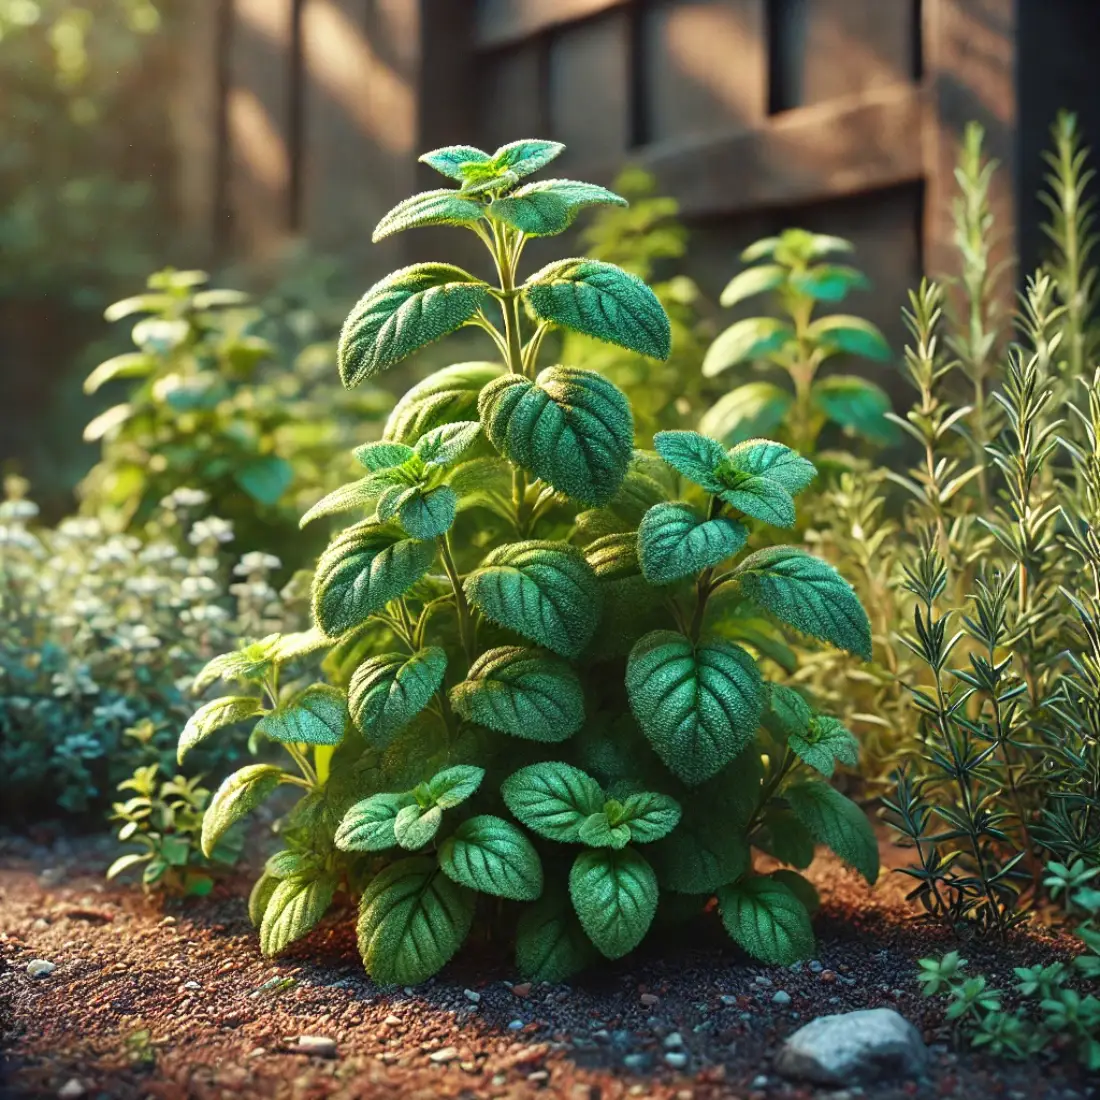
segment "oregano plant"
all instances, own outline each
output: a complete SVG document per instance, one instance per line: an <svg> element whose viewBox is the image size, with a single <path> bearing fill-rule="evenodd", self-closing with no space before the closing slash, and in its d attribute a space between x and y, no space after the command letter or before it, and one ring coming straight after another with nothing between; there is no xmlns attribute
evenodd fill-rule
<svg viewBox="0 0 1100 1100"><path fill-rule="evenodd" d="M431 976L455 954L474 925L514 939L518 968L533 979L561 980L601 957L618 958L635 948L651 929L662 893L690 916L716 897L732 939L762 961L787 964L812 952L813 887L801 874L822 842L873 882L879 869L876 841L864 813L828 783L835 763L855 760L853 736L791 689L763 678L793 635L869 655L869 623L851 587L827 564L795 547L751 548L760 526L792 527L796 497L815 478L812 464L782 444L753 438L730 449L692 430L657 433L654 451L635 450L631 403L607 378L577 365L540 365L539 350L548 331L561 327L658 359L670 353L670 322L647 284L607 261L565 258L523 278L519 266L527 239L563 232L584 206L624 201L602 187L566 180L526 181L562 151L557 143L529 140L489 153L463 146L437 150L421 158L454 184L406 200L380 222L375 238L423 225L454 225L476 234L491 254L492 281L443 262L409 266L376 283L352 310L340 338L340 375L352 387L462 326L481 327L491 341L492 359L447 367L415 385L395 407L381 439L356 451L364 476L321 500L303 519L349 512L354 518L321 555L313 580L313 630L263 639L217 659L198 681L240 681L240 693L206 704L182 734L181 753L227 724L254 722L253 744L279 743L287 766L255 762L228 777L207 810L202 844L211 851L225 830L281 785L302 790L249 904L265 953L275 954L315 926L340 890L359 899L358 940L366 968L378 982L416 983ZM295 678L296 661L326 648L324 684ZM754 849L786 866L768 874L754 868Z"/></svg>

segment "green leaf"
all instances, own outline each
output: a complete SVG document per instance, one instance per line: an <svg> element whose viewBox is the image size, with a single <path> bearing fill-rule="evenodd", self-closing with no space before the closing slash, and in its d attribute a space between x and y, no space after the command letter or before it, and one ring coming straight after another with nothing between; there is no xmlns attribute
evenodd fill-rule
<svg viewBox="0 0 1100 1100"><path fill-rule="evenodd" d="M579 258L557 261L535 273L523 287L523 297L536 317L626 349L661 360L668 358L671 347L670 322L656 295L642 280L609 263Z"/></svg>
<svg viewBox="0 0 1100 1100"><path fill-rule="evenodd" d="M786 744L790 737L806 733L813 718L813 714L809 705L797 691L783 685L771 684L769 688L769 696L768 705L763 715L763 725L782 744Z"/></svg>
<svg viewBox="0 0 1100 1100"><path fill-rule="evenodd" d="M768 876L788 888L801 903L811 917L820 909L820 899L816 889L804 876L793 870L781 868L771 872Z"/></svg>
<svg viewBox="0 0 1100 1100"><path fill-rule="evenodd" d="M427 431L419 438L414 447L414 452L426 466L446 467L454 463L476 442L482 427L477 420L445 423Z"/></svg>
<svg viewBox="0 0 1100 1100"><path fill-rule="evenodd" d="M372 241L376 243L394 234L412 228L436 225L468 225L477 221L482 215L484 208L480 203L464 198L451 188L446 188L420 193L402 201L382 218L373 232Z"/></svg>
<svg viewBox="0 0 1100 1100"><path fill-rule="evenodd" d="M523 832L506 820L490 815L482 815L466 820L440 847L438 855L440 867L447 876L461 885L492 895L519 901L533 901L541 895L543 886L543 872L537 852Z"/></svg>
<svg viewBox="0 0 1100 1100"><path fill-rule="evenodd" d="M328 637L336 637L361 624L370 615L382 609L387 603L403 594L428 571L436 555L436 543L407 539L391 528L369 520L351 526L334 539L319 559L313 580L313 615L317 625Z"/></svg>
<svg viewBox="0 0 1100 1100"><path fill-rule="evenodd" d="M565 657L574 657L582 651L595 631L600 615L600 589L594 573L577 549L567 544L544 541L528 541L501 546L487 556L482 566L466 579L464 588L467 599L489 619Z"/></svg>
<svg viewBox="0 0 1100 1100"><path fill-rule="evenodd" d="M115 356L99 364L85 379L83 387L84 393L90 395L95 393L103 386L112 381L123 378L143 377L155 371L157 363L154 357L141 352L132 352Z"/></svg>
<svg viewBox="0 0 1100 1100"><path fill-rule="evenodd" d="M308 880L294 877L281 880L273 891L265 907L260 927L260 944L262 954L268 957L278 955L293 942L308 934L319 922L330 907L337 883L336 875L324 873Z"/></svg>
<svg viewBox="0 0 1100 1100"><path fill-rule="evenodd" d="M879 854L877 841L871 823L858 805L827 784L816 780L810 780L788 786L783 792L793 812L820 844L825 844L842 860L854 868L872 885L877 879L879 870Z"/></svg>
<svg viewBox="0 0 1100 1100"><path fill-rule="evenodd" d="M769 317L756 317L737 321L718 336L708 349L704 357L702 368L704 377L714 377L728 369L743 363L770 357L787 349L795 340L794 331L788 323Z"/></svg>
<svg viewBox="0 0 1100 1100"><path fill-rule="evenodd" d="M396 846L395 823L398 814L404 809L415 804L415 798L409 793L397 794L382 793L374 795L351 806L345 814L335 834L334 843L339 850L348 852L379 851Z"/></svg>
<svg viewBox="0 0 1100 1100"><path fill-rule="evenodd" d="M485 434L500 453L575 500L592 505L605 503L615 496L626 475L633 453L633 417L626 396L611 382L594 372L571 367L553 366L542 370L534 381L518 375L505 375L484 386L478 403Z"/></svg>
<svg viewBox="0 0 1100 1100"><path fill-rule="evenodd" d="M442 808L436 805L426 808L413 804L402 807L394 820L394 836L400 846L408 850L415 851L427 844L435 837L442 822Z"/></svg>
<svg viewBox="0 0 1100 1100"><path fill-rule="evenodd" d="M697 784L711 777L741 752L756 731L763 701L763 683L754 661L743 649L719 639L696 645L679 632L655 631L640 639L630 654L625 681L631 707L645 735L667 766L686 783Z"/></svg>
<svg viewBox="0 0 1100 1100"><path fill-rule="evenodd" d="M516 965L521 974L531 982L561 982L584 970L597 955L576 915L564 890L547 890L535 905L526 907L518 922L516 938Z"/></svg>
<svg viewBox="0 0 1100 1100"><path fill-rule="evenodd" d="M793 496L798 494L811 484L817 473L813 463L804 458L791 448L767 439L751 439L734 446L728 453L729 463L739 472L755 476L765 477L777 483Z"/></svg>
<svg viewBox="0 0 1100 1100"><path fill-rule="evenodd" d="M342 690L324 684L315 684L308 687L289 702L266 714L254 729L279 743L305 743L315 745L338 745L343 739L348 715L347 700Z"/></svg>
<svg viewBox="0 0 1100 1100"><path fill-rule="evenodd" d="M604 810L591 815L582 822L577 832L580 842L591 848L603 848L624 849L632 837L630 830L626 825L613 825Z"/></svg>
<svg viewBox="0 0 1100 1100"><path fill-rule="evenodd" d="M506 197L495 200L488 208L489 215L533 237L547 236L561 233L572 224L580 210L587 206L598 204L628 206L627 200L600 186L576 181L554 179L526 185Z"/></svg>
<svg viewBox="0 0 1100 1100"><path fill-rule="evenodd" d="M628 796L622 803L622 813L617 815L619 822L629 827L631 840L636 843L648 843L660 840L675 829L681 819L681 807L675 800L665 795L649 792L643 792Z"/></svg>
<svg viewBox="0 0 1100 1100"><path fill-rule="evenodd" d="M201 846L204 855L209 859L219 840L230 827L249 813L273 792L283 775L279 768L266 764L255 764L246 766L228 776L215 793L204 814L202 823Z"/></svg>
<svg viewBox="0 0 1100 1100"><path fill-rule="evenodd" d="M783 622L808 635L870 660L871 656L871 638L869 621L852 587L827 563L800 550L790 547L771 547L754 553L740 562L734 571L740 587L744 594Z"/></svg>
<svg viewBox="0 0 1100 1100"><path fill-rule="evenodd" d="M879 329L870 322L856 316L846 315L830 315L811 322L807 329L807 336L832 352L843 352L878 361L888 361L891 356L890 348Z"/></svg>
<svg viewBox="0 0 1100 1100"><path fill-rule="evenodd" d="M745 269L732 278L723 290L719 299L722 306L729 308L748 298L780 287L787 281L787 270L779 264L764 264Z"/></svg>
<svg viewBox="0 0 1100 1100"><path fill-rule="evenodd" d="M131 868L152 858L152 851L132 852L124 854L112 862L105 875L106 879L111 880Z"/></svg>
<svg viewBox="0 0 1100 1100"><path fill-rule="evenodd" d="M522 139L507 144L498 148L491 158L494 165L500 169L507 169L520 178L537 172L555 159L564 151L565 146L559 142L537 139Z"/></svg>
<svg viewBox="0 0 1100 1100"><path fill-rule="evenodd" d="M386 423L383 434L386 441L411 444L428 432L444 424L470 420L478 415L478 396L483 387L503 372L503 366L489 362L465 362L446 367L430 375L407 391L394 408Z"/></svg>
<svg viewBox="0 0 1100 1100"><path fill-rule="evenodd" d="M650 584L661 585L668 584L696 574L736 554L744 545L749 532L742 524L724 517L705 520L690 505L675 503L657 504L646 513L638 533L638 555L643 574Z"/></svg>
<svg viewBox="0 0 1100 1100"><path fill-rule="evenodd" d="M583 851L576 859L570 873L569 887L574 909L589 939L606 958L617 959L630 952L642 941L655 915L658 898L658 886L655 873L645 858L632 849Z"/></svg>
<svg viewBox="0 0 1100 1100"><path fill-rule="evenodd" d="M342 486L323 497L303 514L298 526L302 528L317 519L360 508L366 510L373 507L380 493L380 489L376 479L368 476Z"/></svg>
<svg viewBox="0 0 1100 1100"><path fill-rule="evenodd" d="M389 441L380 441L358 446L353 453L355 458L364 468L373 473L402 466L416 455L414 448L405 444Z"/></svg>
<svg viewBox="0 0 1100 1100"><path fill-rule="evenodd" d="M226 696L211 701L197 710L187 722L179 738L177 752L177 761L182 764L185 755L198 744L218 730L263 713L262 702L256 698L239 696Z"/></svg>
<svg viewBox="0 0 1100 1100"><path fill-rule="evenodd" d="M199 693L218 680L258 683L262 681L275 659L280 635L272 634L256 642L251 643L229 653L221 654L211 659L193 680L191 687L192 692Z"/></svg>
<svg viewBox="0 0 1100 1100"><path fill-rule="evenodd" d="M707 815L682 821L675 830L654 848L654 857L662 887L676 893L694 895L709 895L742 875L750 863L750 850L740 831L728 826L718 827L717 818Z"/></svg>
<svg viewBox="0 0 1100 1100"><path fill-rule="evenodd" d="M816 845L813 836L789 809L773 805L764 812L760 827L753 836L753 844L779 861L800 869L809 867L815 857Z"/></svg>
<svg viewBox="0 0 1100 1100"><path fill-rule="evenodd" d="M847 265L817 264L803 270L792 272L790 276L790 286L800 293L820 301L837 302L843 300L852 288L866 289L869 285L868 280L860 271Z"/></svg>
<svg viewBox="0 0 1100 1100"><path fill-rule="evenodd" d="M579 828L587 818L603 809L604 797L599 785L583 771L565 763L548 762L530 765L515 772L501 785L501 793L508 808L518 820L540 836L566 843L580 843Z"/></svg>
<svg viewBox="0 0 1100 1100"><path fill-rule="evenodd" d="M727 453L721 444L695 431L661 431L654 435L654 446L661 458L681 475L710 493L718 494L726 487L718 477L718 471L728 465Z"/></svg>
<svg viewBox="0 0 1100 1100"><path fill-rule="evenodd" d="M277 879L284 879L292 877L307 877L318 869L317 859L311 855L287 849L272 854L265 863L264 872Z"/></svg>
<svg viewBox="0 0 1100 1100"><path fill-rule="evenodd" d="M781 425L793 403L792 394L769 382L759 381L745 384L725 394L703 414L699 422L699 431L727 445L731 446L754 437L768 434Z"/></svg>
<svg viewBox="0 0 1100 1100"><path fill-rule="evenodd" d="M464 179L461 169L463 165L490 163L492 159L489 154L475 147L458 145L445 147L425 153L417 159L449 178L459 181Z"/></svg>
<svg viewBox="0 0 1100 1100"><path fill-rule="evenodd" d="M426 541L436 539L450 529L456 516L458 500L457 494L449 486L443 485L426 492L417 490L400 505L398 519L403 529L413 538Z"/></svg>
<svg viewBox="0 0 1100 1100"><path fill-rule="evenodd" d="M455 765L436 774L427 784L428 791L435 805L443 809L453 808L465 801L476 792L485 776L484 769L469 765Z"/></svg>
<svg viewBox="0 0 1100 1100"><path fill-rule="evenodd" d="M733 885L727 885L718 891L718 900L724 926L732 939L750 955L763 962L773 965L787 966L812 955L815 947L814 938L807 911L797 896L781 882L773 878L752 876Z"/></svg>
<svg viewBox="0 0 1100 1100"><path fill-rule="evenodd" d="M447 663L446 651L434 646L421 649L409 657L395 653L382 654L369 658L358 667L349 685L349 703L352 718L371 745L383 746L425 708L442 685Z"/></svg>
<svg viewBox="0 0 1100 1100"><path fill-rule="evenodd" d="M738 475L722 479L730 486L718 493L723 502L746 515L777 527L786 528L793 526L796 518L795 506L791 494L778 482L770 478L748 475Z"/></svg>
<svg viewBox="0 0 1100 1100"><path fill-rule="evenodd" d="M294 475L293 467L286 459L273 455L269 455L248 463L235 472L234 479L241 488L260 504L271 506L277 503L292 483Z"/></svg>
<svg viewBox="0 0 1100 1100"><path fill-rule="evenodd" d="M894 427L885 416L893 410L890 398L881 387L856 376L834 375L816 382L811 390L811 400L828 419L842 427L855 431L875 441L889 444L895 437Z"/></svg>
<svg viewBox="0 0 1100 1100"><path fill-rule="evenodd" d="M411 857L389 865L371 880L362 896L357 930L359 950L368 974L379 984L416 985L438 972L455 954L465 939L473 922L476 895L467 888L451 881L437 867L434 860L424 857Z"/></svg>
<svg viewBox="0 0 1100 1100"><path fill-rule="evenodd" d="M82 437L85 442L93 443L105 438L109 438L114 431L129 420L134 412L134 406L128 403L123 403L109 408L89 422L84 429Z"/></svg>
<svg viewBox="0 0 1100 1100"><path fill-rule="evenodd" d="M464 718L493 730L526 739L551 743L566 740L580 729L584 721L584 692L576 672L566 662L531 649L516 647L501 647L487 651L471 666L467 680L451 689L451 700L456 712Z"/></svg>
<svg viewBox="0 0 1100 1100"><path fill-rule="evenodd" d="M825 715L814 718L806 732L792 734L788 742L791 748L804 762L828 778L832 776L836 762L852 766L858 764L859 752L858 740L836 719Z"/></svg>
<svg viewBox="0 0 1100 1100"><path fill-rule="evenodd" d="M278 878L265 872L257 879L252 888L248 900L248 912L249 920L255 928L260 929L263 917L271 898L280 882Z"/></svg>
<svg viewBox="0 0 1100 1100"><path fill-rule="evenodd" d="M350 388L408 357L414 352L462 326L481 308L488 296L488 286L455 266L438 263L424 263L401 269L375 284L353 308L342 328L338 349L340 376L345 386Z"/></svg>

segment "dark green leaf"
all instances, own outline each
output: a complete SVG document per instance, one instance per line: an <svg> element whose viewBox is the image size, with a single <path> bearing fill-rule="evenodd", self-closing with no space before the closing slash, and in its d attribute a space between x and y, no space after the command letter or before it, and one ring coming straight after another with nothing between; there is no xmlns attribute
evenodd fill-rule
<svg viewBox="0 0 1100 1100"><path fill-rule="evenodd" d="M394 820L394 835L397 842L401 847L414 852L427 844L434 838L442 822L442 808L436 805L426 808L413 804L401 807Z"/></svg>
<svg viewBox="0 0 1100 1100"><path fill-rule="evenodd" d="M436 774L427 784L429 794L437 806L443 809L453 808L466 800L476 792L485 776L484 769L469 765L455 765Z"/></svg>
<svg viewBox="0 0 1100 1100"><path fill-rule="evenodd" d="M560 155L566 146L558 142L538 139L521 139L507 144L497 149L491 158L494 165L510 171L520 178L540 170Z"/></svg>
<svg viewBox="0 0 1100 1100"><path fill-rule="evenodd" d="M800 293L820 301L837 302L843 300L852 288L866 289L869 285L865 276L856 269L846 265L818 264L805 269L793 272L790 277L790 286Z"/></svg>
<svg viewBox="0 0 1100 1100"><path fill-rule="evenodd" d="M444 467L454 463L476 442L481 430L481 424L475 420L448 422L425 432L415 444L414 452L426 466Z"/></svg>
<svg viewBox="0 0 1100 1100"><path fill-rule="evenodd" d="M452 189L445 188L417 194L401 202L383 217L373 232L372 241L376 243L398 232L417 227L437 225L466 225L476 222L483 212L482 204L463 197Z"/></svg>
<svg viewBox="0 0 1100 1100"><path fill-rule="evenodd" d="M814 480L817 471L812 463L790 448L767 439L750 439L735 446L729 451L728 460L735 470L749 475L765 477L777 483L793 496L804 490Z"/></svg>
<svg viewBox="0 0 1100 1100"><path fill-rule="evenodd" d="M470 420L478 415L478 395L484 386L502 373L504 367L492 362L467 362L446 367L430 375L407 391L391 412L384 430L384 437L387 441L413 444L424 434L444 424Z"/></svg>
<svg viewBox="0 0 1100 1100"><path fill-rule="evenodd" d="M770 684L768 705L763 715L763 725L782 744L786 744L790 737L806 733L809 729L813 714L809 705L797 691L784 685Z"/></svg>
<svg viewBox="0 0 1100 1100"><path fill-rule="evenodd" d="M422 649L410 656L394 653L371 657L358 667L349 685L349 701L352 718L371 744L384 745L426 707L442 684L447 662L445 650L435 646Z"/></svg>
<svg viewBox="0 0 1100 1100"><path fill-rule="evenodd" d="M804 876L795 871L781 868L771 872L768 876L786 887L801 903L811 917L820 909L820 899L816 889Z"/></svg>
<svg viewBox="0 0 1100 1100"><path fill-rule="evenodd" d="M751 876L733 885L725 886L718 891L718 899L724 925L731 938L749 954L759 960L772 965L787 966L811 956L815 945L808 913L800 900L781 882L773 878Z"/></svg>
<svg viewBox="0 0 1100 1100"><path fill-rule="evenodd" d="M197 710L187 722L179 738L176 758L180 764L189 751L216 731L263 713L262 703L256 698L240 696L228 696L212 700Z"/></svg>
<svg viewBox="0 0 1100 1100"><path fill-rule="evenodd" d="M727 479L730 487L723 489L719 495L723 502L744 514L774 526L788 528L794 525L796 514L792 496L780 483L768 477L742 475Z"/></svg>
<svg viewBox="0 0 1100 1100"><path fill-rule="evenodd" d="M867 817L858 805L827 784L819 781L811 780L792 785L784 790L784 794L793 812L820 844L824 844L872 884L877 880L879 869L879 857L878 846L874 831Z"/></svg>
<svg viewBox="0 0 1100 1100"><path fill-rule="evenodd" d="M754 845L781 862L802 869L810 866L815 856L816 844L814 838L802 823L786 808L773 805L766 810L759 829L752 838Z"/></svg>
<svg viewBox="0 0 1100 1100"><path fill-rule="evenodd" d="M545 982L562 982L583 970L597 955L572 908L568 895L562 890L547 891L535 905L526 907L518 922L516 940L516 965L521 974L530 981Z"/></svg>
<svg viewBox="0 0 1100 1100"><path fill-rule="evenodd" d="M610 850L583 851L575 860L570 875L570 894L574 908L589 939L606 958L617 959L631 951L642 941L655 915L658 898L657 878L649 864L637 851L627 848L620 851Z"/></svg>
<svg viewBox="0 0 1100 1100"><path fill-rule="evenodd" d="M473 164L488 164L492 159L488 153L471 146L460 145L444 147L422 154L418 160L451 179L458 181L463 181L462 166Z"/></svg>
<svg viewBox="0 0 1100 1100"><path fill-rule="evenodd" d="M638 554L642 572L649 583L656 585L668 584L696 574L736 554L744 545L749 531L741 524L725 517L706 520L689 505L676 503L657 504L646 513L638 533Z"/></svg>
<svg viewBox="0 0 1100 1100"><path fill-rule="evenodd" d="M381 491L376 480L369 476L343 486L328 494L307 510L298 523L301 528L317 519L356 509L368 510L374 506Z"/></svg>
<svg viewBox="0 0 1100 1100"><path fill-rule="evenodd" d="M705 354L702 369L704 377L714 377L726 370L739 364L773 356L794 343L794 331L788 323L769 317L746 318L736 322L717 337Z"/></svg>
<svg viewBox="0 0 1100 1100"><path fill-rule="evenodd" d="M665 795L649 792L644 792L630 795L623 800L620 814L615 815L617 821L629 827L631 840L636 843L648 843L660 840L675 829L681 818L681 808L675 800Z"/></svg>
<svg viewBox="0 0 1100 1100"><path fill-rule="evenodd" d="M815 717L806 731L792 734L788 742L793 751L806 763L827 777L832 776L837 762L851 766L858 764L859 748L856 738L837 719L826 716Z"/></svg>
<svg viewBox="0 0 1100 1100"><path fill-rule="evenodd" d="M807 330L809 338L818 342L825 348L833 352L843 352L879 361L888 361L891 356L890 348L879 329L870 322L859 317L847 315L831 315L812 321Z"/></svg>
<svg viewBox="0 0 1100 1100"><path fill-rule="evenodd" d="M578 837L581 843L592 848L606 848L622 849L630 842L631 836L629 828L624 825L612 825L605 810L591 815L582 822L578 830Z"/></svg>
<svg viewBox="0 0 1100 1100"><path fill-rule="evenodd" d="M256 730L275 741L283 743L305 743L315 745L337 745L343 740L347 719L347 699L342 691L324 684L314 684L275 710L266 714L256 726Z"/></svg>
<svg viewBox="0 0 1100 1100"><path fill-rule="evenodd" d="M379 851L394 847L397 843L395 832L395 822L398 815L404 808L416 804L412 794L382 794L374 795L351 806L345 814L335 835L334 844L339 850L352 852L367 851Z"/></svg>
<svg viewBox="0 0 1100 1100"><path fill-rule="evenodd" d="M501 785L501 793L508 808L520 822L536 833L549 839L567 843L579 843L579 827L590 815L602 811L604 802L603 794L598 784L581 770L563 763L548 762L531 765L514 773Z"/></svg>
<svg viewBox="0 0 1100 1100"><path fill-rule="evenodd" d="M597 185L568 180L547 180L523 186L506 197L494 201L488 209L490 216L534 237L559 234L570 226L581 209L594 204L628 205L625 199Z"/></svg>
<svg viewBox="0 0 1100 1100"><path fill-rule="evenodd" d="M397 514L402 528L413 538L425 541L435 539L447 532L453 524L457 509L458 497L451 487L444 485L426 492L417 491L402 502Z"/></svg>
<svg viewBox="0 0 1100 1100"><path fill-rule="evenodd" d="M717 473L728 464L727 454L724 448L714 440L694 431L660 431L654 437L654 446L661 458L681 475L710 493L720 493L724 487Z"/></svg>
<svg viewBox="0 0 1100 1100"><path fill-rule="evenodd" d="M891 399L881 387L855 376L833 375L815 383L811 391L812 401L830 421L857 432L875 441L888 443L896 437L894 427L885 415L892 411Z"/></svg>
<svg viewBox="0 0 1100 1100"><path fill-rule="evenodd" d="M542 866L535 848L521 830L503 819L490 815L481 815L463 822L453 834L442 843L439 850L439 864L446 875L459 884L496 896L523 901L533 901L541 895L543 884Z"/></svg>
<svg viewBox="0 0 1100 1100"><path fill-rule="evenodd" d="M379 441L359 446L353 452L356 459L367 471L375 472L400 467L413 458L416 453L412 447L402 443L386 441ZM383 482L374 482L379 485Z"/></svg>

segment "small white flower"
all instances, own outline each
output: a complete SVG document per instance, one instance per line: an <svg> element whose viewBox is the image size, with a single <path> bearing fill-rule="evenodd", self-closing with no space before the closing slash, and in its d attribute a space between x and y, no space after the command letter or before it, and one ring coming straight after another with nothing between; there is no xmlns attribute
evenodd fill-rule
<svg viewBox="0 0 1100 1100"><path fill-rule="evenodd" d="M197 508L209 502L209 496L204 490L185 487L180 487L162 501L162 506L170 509L179 508Z"/></svg>
<svg viewBox="0 0 1100 1100"><path fill-rule="evenodd" d="M39 508L34 502L27 500L6 500L0 503L0 519L25 521L35 518L39 513Z"/></svg>
<svg viewBox="0 0 1100 1100"><path fill-rule="evenodd" d="M239 576L245 576L251 573L271 571L281 568L281 560L274 555L258 551L254 551L243 555L240 561L234 568L234 573Z"/></svg>
<svg viewBox="0 0 1100 1100"><path fill-rule="evenodd" d="M187 600L201 600L217 596L219 592L219 587L213 579L207 576L189 576L184 578L180 584L180 594Z"/></svg>
<svg viewBox="0 0 1100 1100"><path fill-rule="evenodd" d="M231 541L234 536L232 523L219 517L209 517L195 523L190 532L188 537L192 545L198 546L209 541L224 543Z"/></svg>

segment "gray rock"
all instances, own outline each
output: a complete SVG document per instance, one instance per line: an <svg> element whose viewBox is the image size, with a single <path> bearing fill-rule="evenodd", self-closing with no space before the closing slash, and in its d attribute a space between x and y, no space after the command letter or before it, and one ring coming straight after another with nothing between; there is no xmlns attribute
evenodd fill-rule
<svg viewBox="0 0 1100 1100"><path fill-rule="evenodd" d="M663 1056L666 1064L675 1069L682 1069L687 1066L688 1058L687 1054L681 1051L670 1051Z"/></svg>
<svg viewBox="0 0 1100 1100"><path fill-rule="evenodd" d="M305 1035L301 1035L294 1048L296 1052L318 1057L335 1058L337 1053L336 1041L329 1037Z"/></svg>
<svg viewBox="0 0 1100 1100"><path fill-rule="evenodd" d="M683 1047L683 1039L681 1033L674 1031L667 1035L664 1039L664 1045L666 1049L674 1050Z"/></svg>
<svg viewBox="0 0 1100 1100"><path fill-rule="evenodd" d="M791 1004L791 997L786 991L780 990L775 993L772 998L772 1003L781 1006L785 1006Z"/></svg>
<svg viewBox="0 0 1100 1100"><path fill-rule="evenodd" d="M474 1004L480 1003L481 999L481 994L468 988L464 990L464 995L467 1000Z"/></svg>
<svg viewBox="0 0 1100 1100"><path fill-rule="evenodd" d="M33 978L42 978L51 975L56 969L56 964L47 960L37 959L33 959L28 964L26 968L27 974Z"/></svg>
<svg viewBox="0 0 1100 1100"><path fill-rule="evenodd" d="M86 1095L86 1089L82 1082L77 1078L72 1078L63 1085L57 1094L59 1100L78 1100Z"/></svg>
<svg viewBox="0 0 1100 1100"><path fill-rule="evenodd" d="M825 1085L846 1085L869 1082L890 1077L912 1077L920 1075L927 1066L928 1053L920 1035L914 1026L892 1009L879 1008L821 1017L800 1029L787 1039L776 1058L775 1069L784 1077Z"/></svg>

